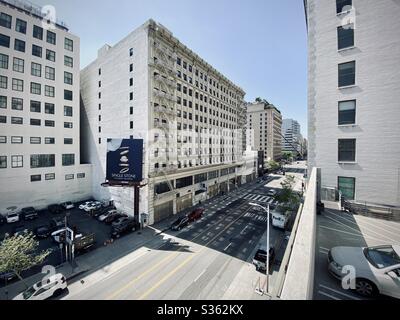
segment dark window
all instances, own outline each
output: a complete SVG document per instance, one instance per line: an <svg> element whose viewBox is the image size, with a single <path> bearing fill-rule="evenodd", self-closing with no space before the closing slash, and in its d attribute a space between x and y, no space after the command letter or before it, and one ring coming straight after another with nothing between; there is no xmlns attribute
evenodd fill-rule
<svg viewBox="0 0 400 320"><path fill-rule="evenodd" d="M34 25L33 28L33 37L37 39L42 40L43 38L43 28L42 28L38 26Z"/></svg>
<svg viewBox="0 0 400 320"><path fill-rule="evenodd" d="M54 32L48 31L47 32L47 42L54 45L56 44L56 34Z"/></svg>
<svg viewBox="0 0 400 320"><path fill-rule="evenodd" d="M78 179L82 179L85 178L85 173L78 173L77 176Z"/></svg>
<svg viewBox="0 0 400 320"><path fill-rule="evenodd" d="M35 126L41 126L41 120L39 119L30 119L30 125Z"/></svg>
<svg viewBox="0 0 400 320"><path fill-rule="evenodd" d="M7 96L0 96L0 108L7 108Z"/></svg>
<svg viewBox="0 0 400 320"><path fill-rule="evenodd" d="M195 183L200 183L206 181L207 181L207 173L205 173L201 174L195 175Z"/></svg>
<svg viewBox="0 0 400 320"><path fill-rule="evenodd" d="M339 139L338 142L338 161L341 162L355 162L356 158L356 139Z"/></svg>
<svg viewBox="0 0 400 320"><path fill-rule="evenodd" d="M350 24L346 26L341 26L337 28L338 35L338 50L351 47L355 46L354 45L354 25Z"/></svg>
<svg viewBox="0 0 400 320"><path fill-rule="evenodd" d="M17 19L16 22L16 31L21 33L26 34L27 24L27 22L20 19Z"/></svg>
<svg viewBox="0 0 400 320"><path fill-rule="evenodd" d="M351 177L338 177L338 188L344 198L348 200L355 200L355 185L356 179Z"/></svg>
<svg viewBox="0 0 400 320"><path fill-rule="evenodd" d="M352 100L348 101L343 101L339 102L339 125L344 125L355 124L356 120L356 100Z"/></svg>
<svg viewBox="0 0 400 320"><path fill-rule="evenodd" d="M55 121L51 120L45 120L45 126L48 127L55 127Z"/></svg>
<svg viewBox="0 0 400 320"><path fill-rule="evenodd" d="M23 110L23 99L17 98L12 98L12 110L19 110L19 111Z"/></svg>
<svg viewBox="0 0 400 320"><path fill-rule="evenodd" d="M73 51L73 40L66 38L65 39L65 49L69 51Z"/></svg>
<svg viewBox="0 0 400 320"><path fill-rule="evenodd" d="M5 136L0 136L0 143L3 144L7 143L7 137Z"/></svg>
<svg viewBox="0 0 400 320"><path fill-rule="evenodd" d="M70 106L64 106L64 116L72 117L73 115L73 108Z"/></svg>
<svg viewBox="0 0 400 320"><path fill-rule="evenodd" d="M24 61L25 60L21 59L14 57L13 62L13 71L19 72L22 73L24 72Z"/></svg>
<svg viewBox="0 0 400 320"><path fill-rule="evenodd" d="M219 172L217 171L212 171L214 172L209 172L208 174L208 178L209 180L212 179L218 178L219 174Z"/></svg>
<svg viewBox="0 0 400 320"><path fill-rule="evenodd" d="M35 112L40 113L41 111L41 102L35 101L31 101L30 106L30 110L31 112Z"/></svg>
<svg viewBox="0 0 400 320"><path fill-rule="evenodd" d="M0 156L0 169L4 169L7 168L7 156Z"/></svg>
<svg viewBox="0 0 400 320"><path fill-rule="evenodd" d="M46 137L45 140L45 144L55 144L55 138L50 137Z"/></svg>
<svg viewBox="0 0 400 320"><path fill-rule="evenodd" d="M7 89L8 85L8 78L5 76L1 76L0 74L0 88L3 89Z"/></svg>
<svg viewBox="0 0 400 320"><path fill-rule="evenodd" d="M184 178L178 179L176 181L176 189L178 189L193 185L193 177L191 176L189 176Z"/></svg>
<svg viewBox="0 0 400 320"><path fill-rule="evenodd" d="M23 124L23 118L19 117L12 117L11 119L11 123L14 124Z"/></svg>
<svg viewBox="0 0 400 320"><path fill-rule="evenodd" d="M37 83L35 83L31 82L31 93L34 94L41 95L41 84Z"/></svg>
<svg viewBox="0 0 400 320"><path fill-rule="evenodd" d="M10 46L10 37L2 34L0 34L0 46L6 47L9 48Z"/></svg>
<svg viewBox="0 0 400 320"><path fill-rule="evenodd" d="M65 166L71 166L75 164L75 155L73 154L63 154L62 157L62 165Z"/></svg>
<svg viewBox="0 0 400 320"><path fill-rule="evenodd" d="M356 65L355 61L354 61L346 63L341 64L340 63L338 67L339 79L339 87L349 86L355 84L355 79Z"/></svg>
<svg viewBox="0 0 400 320"><path fill-rule="evenodd" d="M0 123L7 123L7 117L6 116L2 116L1 114L0 119Z"/></svg>
<svg viewBox="0 0 400 320"><path fill-rule="evenodd" d="M25 52L25 42L21 40L17 39L15 39L14 48L16 51Z"/></svg>
<svg viewBox="0 0 400 320"><path fill-rule="evenodd" d="M45 174L45 180L49 181L50 180L55 180L55 174L53 173L48 173L50 174Z"/></svg>
<svg viewBox="0 0 400 320"><path fill-rule="evenodd" d="M345 7L352 7L352 0L336 0L337 12L338 14L344 12L342 11L347 11L348 8Z"/></svg>
<svg viewBox="0 0 400 320"><path fill-rule="evenodd" d="M30 143L33 144L41 144L41 137L30 137Z"/></svg>
<svg viewBox="0 0 400 320"><path fill-rule="evenodd" d="M73 85L73 77L72 73L66 72L64 72L64 83L66 84Z"/></svg>
<svg viewBox="0 0 400 320"><path fill-rule="evenodd" d="M71 138L64 138L64 144L71 145L73 144L73 139Z"/></svg>
<svg viewBox="0 0 400 320"><path fill-rule="evenodd" d="M0 54L0 68L4 69L8 69L9 60L9 56L4 54Z"/></svg>
<svg viewBox="0 0 400 320"><path fill-rule="evenodd" d="M12 17L11 16L4 13L1 13L0 16L0 26L11 29L12 19Z"/></svg>
<svg viewBox="0 0 400 320"><path fill-rule="evenodd" d="M50 103L45 103L45 113L48 114L55 114L55 105Z"/></svg>
<svg viewBox="0 0 400 320"><path fill-rule="evenodd" d="M71 122L64 122L64 128L72 129L73 127L73 123Z"/></svg>
<svg viewBox="0 0 400 320"><path fill-rule="evenodd" d="M55 165L55 155L53 154L43 154L39 155L31 155L30 160L30 164L31 168L37 168L54 167Z"/></svg>
<svg viewBox="0 0 400 320"><path fill-rule="evenodd" d="M31 175L31 182L37 182L41 181L41 175Z"/></svg>
<svg viewBox="0 0 400 320"><path fill-rule="evenodd" d="M64 65L69 67L73 67L73 58L68 56L64 56Z"/></svg>
<svg viewBox="0 0 400 320"><path fill-rule="evenodd" d="M73 99L73 92L69 90L64 90L64 99L70 101L74 100Z"/></svg>
<svg viewBox="0 0 400 320"><path fill-rule="evenodd" d="M56 53L54 51L47 49L46 52L46 59L50 61L55 62L56 58Z"/></svg>
<svg viewBox="0 0 400 320"><path fill-rule="evenodd" d="M154 189L155 194L161 194L166 193L172 191L170 187L168 182L160 182L162 183L155 184ZM173 181L170 181L171 185L173 185Z"/></svg>

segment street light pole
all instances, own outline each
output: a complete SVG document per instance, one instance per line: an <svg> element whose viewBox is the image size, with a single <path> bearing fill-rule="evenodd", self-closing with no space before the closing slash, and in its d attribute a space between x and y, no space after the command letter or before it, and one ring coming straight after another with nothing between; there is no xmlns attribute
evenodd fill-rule
<svg viewBox="0 0 400 320"><path fill-rule="evenodd" d="M269 259L270 253L270 206L269 202L267 208L256 203L248 203L252 206L259 207L263 209L267 214L267 253L266 270L267 284L266 289L266 293L270 292L269 291L269 264L270 257Z"/></svg>

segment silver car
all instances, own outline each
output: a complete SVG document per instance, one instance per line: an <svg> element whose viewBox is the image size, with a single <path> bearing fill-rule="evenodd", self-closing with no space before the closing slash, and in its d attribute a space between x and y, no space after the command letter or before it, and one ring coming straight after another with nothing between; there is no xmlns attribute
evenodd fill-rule
<svg viewBox="0 0 400 320"><path fill-rule="evenodd" d="M355 282L356 287L355 291L359 294L366 297L373 297L379 294L385 295L400 299L400 245L387 245L385 246L364 248L358 247L336 247L330 250L328 256L329 270L333 276L340 280L345 276L346 272L342 272L345 266L354 267L356 277Z"/></svg>

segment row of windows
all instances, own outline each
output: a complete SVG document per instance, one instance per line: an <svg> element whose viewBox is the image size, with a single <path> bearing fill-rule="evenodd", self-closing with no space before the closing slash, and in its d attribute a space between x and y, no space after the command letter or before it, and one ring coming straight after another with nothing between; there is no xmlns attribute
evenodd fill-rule
<svg viewBox="0 0 400 320"><path fill-rule="evenodd" d="M55 167L55 154L41 154L39 155L30 155L30 168L34 169L39 168ZM23 155L11 155L11 168L21 168L24 166L23 161ZM75 154L62 154L62 166L71 166L75 165ZM8 165L7 162L7 156L0 156L0 169L6 169Z"/></svg>
<svg viewBox="0 0 400 320"><path fill-rule="evenodd" d="M24 138L21 136L11 136L11 144L23 144ZM30 137L30 144L41 144L42 142L42 138L40 137ZM55 144L55 138L51 137L46 137L43 139L45 144ZM67 145L72 145L73 143L73 139L71 138L64 138L64 144ZM3 144L7 143L7 136L0 136L0 144Z"/></svg>
<svg viewBox="0 0 400 320"><path fill-rule="evenodd" d="M14 96L11 100L11 109L14 110L22 111L24 108L24 100L20 98L16 98ZM40 101L35 101L31 100L30 103L30 110L31 112L40 113L42 109L42 105ZM51 103L44 103L45 108L44 109L46 114L55 114L55 105ZM70 106L64 106L64 116L72 117L73 115L73 108ZM0 96L0 108L2 108L6 109L8 104L7 100L8 100L6 96Z"/></svg>
<svg viewBox="0 0 400 320"><path fill-rule="evenodd" d="M11 117L11 124L23 125L24 122L22 117ZM31 118L30 121L30 125L35 126L41 126L42 124L42 120L40 119L35 119ZM55 121L51 120L45 120L43 124L47 127L55 127ZM6 124L7 122L7 116L0 115L0 124ZM73 123L71 122L64 122L64 128L71 129L73 128Z"/></svg>
<svg viewBox="0 0 400 320"><path fill-rule="evenodd" d="M42 175L31 175L30 180L31 178L31 182L38 182L42 181ZM46 181L55 180L56 176L55 177L55 173L44 174ZM73 174L66 174L65 176L65 180L73 180L75 179L75 175ZM76 175L77 179L82 179L86 177L85 173L79 173Z"/></svg>

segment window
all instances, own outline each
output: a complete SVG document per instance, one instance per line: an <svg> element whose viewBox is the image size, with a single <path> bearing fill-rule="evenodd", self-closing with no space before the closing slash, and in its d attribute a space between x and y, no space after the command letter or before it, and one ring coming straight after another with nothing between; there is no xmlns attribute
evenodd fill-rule
<svg viewBox="0 0 400 320"><path fill-rule="evenodd" d="M12 168L22 168L23 166L23 156L21 155L16 155L11 157Z"/></svg>
<svg viewBox="0 0 400 320"><path fill-rule="evenodd" d="M343 101L339 102L339 120L338 124L341 125L346 125L355 124L356 120L356 100L352 100L348 101Z"/></svg>
<svg viewBox="0 0 400 320"><path fill-rule="evenodd" d="M38 155L31 155L30 160L30 164L31 168L40 168L51 167L55 167L55 155L53 154L42 154Z"/></svg>
<svg viewBox="0 0 400 320"><path fill-rule="evenodd" d="M55 121L51 120L45 120L45 126L48 127L55 127Z"/></svg>
<svg viewBox="0 0 400 320"><path fill-rule="evenodd" d="M72 117L73 115L73 108L70 106L64 106L64 116Z"/></svg>
<svg viewBox="0 0 400 320"><path fill-rule="evenodd" d="M191 176L189 176L184 178L178 179L176 181L176 189L178 189L193 185L193 177Z"/></svg>
<svg viewBox="0 0 400 320"><path fill-rule="evenodd" d="M23 92L24 84L23 80L13 78L12 81L12 90L17 91Z"/></svg>
<svg viewBox="0 0 400 320"><path fill-rule="evenodd" d="M65 180L73 180L74 178L74 174L66 174L65 176Z"/></svg>
<svg viewBox="0 0 400 320"><path fill-rule="evenodd" d="M41 138L39 137L30 137L30 144L41 144Z"/></svg>
<svg viewBox="0 0 400 320"><path fill-rule="evenodd" d="M202 173L204 174L195 175L195 183L199 183L203 182L207 180L207 173Z"/></svg>
<svg viewBox="0 0 400 320"><path fill-rule="evenodd" d="M7 108L7 97L5 96L0 96L0 108L5 108L3 109Z"/></svg>
<svg viewBox="0 0 400 320"><path fill-rule="evenodd" d="M130 48L129 50L129 54L132 58L134 52L133 48Z"/></svg>
<svg viewBox="0 0 400 320"><path fill-rule="evenodd" d="M17 124L22 125L23 123L23 118L21 117L12 117L11 119L11 123L13 124Z"/></svg>
<svg viewBox="0 0 400 320"><path fill-rule="evenodd" d="M19 136L12 136L11 139L11 143L14 144L22 144L23 142L23 137Z"/></svg>
<svg viewBox="0 0 400 320"><path fill-rule="evenodd" d="M85 178L85 173L78 173L77 176L78 179L82 179Z"/></svg>
<svg viewBox="0 0 400 320"><path fill-rule="evenodd" d="M64 128L67 128L72 129L73 127L73 123L71 122L64 122Z"/></svg>
<svg viewBox="0 0 400 320"><path fill-rule="evenodd" d="M49 145L55 144L55 138L51 137L46 137L45 140L45 144L51 144Z"/></svg>
<svg viewBox="0 0 400 320"><path fill-rule="evenodd" d="M63 154L62 157L62 165L65 166L71 166L75 164L75 155L73 154Z"/></svg>
<svg viewBox="0 0 400 320"><path fill-rule="evenodd" d="M31 182L37 182L41 181L41 175L31 175Z"/></svg>
<svg viewBox="0 0 400 320"><path fill-rule="evenodd" d="M55 62L56 58L56 53L54 51L47 49L46 52L46 59L50 61Z"/></svg>
<svg viewBox="0 0 400 320"><path fill-rule="evenodd" d="M7 123L7 117L5 116L0 116L0 123Z"/></svg>
<svg viewBox="0 0 400 320"><path fill-rule="evenodd" d="M73 50L73 40L66 38L65 39L65 49L72 52ZM132 53L133 55L133 51L132 49Z"/></svg>
<svg viewBox="0 0 400 320"><path fill-rule="evenodd" d="M64 138L64 144L68 145L72 145L73 143L73 139L71 138Z"/></svg>
<svg viewBox="0 0 400 320"><path fill-rule="evenodd" d="M72 85L73 83L73 77L72 73L66 72L64 72L64 83L67 84Z"/></svg>
<svg viewBox="0 0 400 320"><path fill-rule="evenodd" d="M24 61L25 60L14 57L13 60L13 69L16 73L17 72L23 73L24 71Z"/></svg>
<svg viewBox="0 0 400 320"><path fill-rule="evenodd" d="M56 34L54 32L48 31L47 32L47 42L51 44L56 45Z"/></svg>
<svg viewBox="0 0 400 320"><path fill-rule="evenodd" d="M354 25L350 24L346 25L348 26L341 26L337 28L338 36L338 50L344 49L346 48L353 47L354 45Z"/></svg>
<svg viewBox="0 0 400 320"><path fill-rule="evenodd" d="M34 25L33 28L33 37L37 39L42 40L43 38L43 29L41 27Z"/></svg>
<svg viewBox="0 0 400 320"><path fill-rule="evenodd" d="M45 180L47 181L51 180L55 180L55 173L48 173L50 174L45 174Z"/></svg>
<svg viewBox="0 0 400 320"><path fill-rule="evenodd" d="M130 64L130 72L133 72L133 64Z"/></svg>
<svg viewBox="0 0 400 320"><path fill-rule="evenodd" d="M130 78L130 84L129 82L130 86L133 86L133 78Z"/></svg>
<svg viewBox="0 0 400 320"><path fill-rule="evenodd" d="M0 156L0 169L4 169L7 168L7 156Z"/></svg>
<svg viewBox="0 0 400 320"><path fill-rule="evenodd" d="M340 63L338 67L339 75L339 87L349 86L355 84L355 61L354 61L346 63L341 64Z"/></svg>
<svg viewBox="0 0 400 320"><path fill-rule="evenodd" d="M19 98L12 98L12 110L16 110L21 111L23 110L23 99Z"/></svg>
<svg viewBox="0 0 400 320"><path fill-rule="evenodd" d="M25 52L25 42L21 40L17 39L15 39L14 48L16 51Z"/></svg>
<svg viewBox="0 0 400 320"><path fill-rule="evenodd" d="M8 85L8 78L5 76L0 76L0 88L3 89L7 89Z"/></svg>
<svg viewBox="0 0 400 320"><path fill-rule="evenodd" d="M55 114L55 105L50 103L45 103L45 113L48 114Z"/></svg>
<svg viewBox="0 0 400 320"><path fill-rule="evenodd" d="M355 200L355 185L356 179L351 177L338 177L338 189L342 194L343 197L348 200Z"/></svg>
<svg viewBox="0 0 400 320"><path fill-rule="evenodd" d="M45 78L51 80L55 80L55 69L51 67L47 66L45 68Z"/></svg>
<svg viewBox="0 0 400 320"><path fill-rule="evenodd" d="M40 95L41 93L41 84L37 83L35 83L31 82L31 93L34 94Z"/></svg>
<svg viewBox="0 0 400 320"><path fill-rule="evenodd" d="M352 7L352 0L336 0L337 14L342 13L342 12L347 11L348 8L346 7Z"/></svg>
<svg viewBox="0 0 400 320"><path fill-rule="evenodd" d="M32 62L31 67L31 74L32 76L41 77L41 72L42 68L41 64L36 63Z"/></svg>
<svg viewBox="0 0 400 320"><path fill-rule="evenodd" d="M356 158L356 139L339 139L338 142L338 161L341 162L355 162Z"/></svg>
<svg viewBox="0 0 400 320"><path fill-rule="evenodd" d="M41 126L41 120L39 119L30 119L30 125L35 126Z"/></svg>
<svg viewBox="0 0 400 320"><path fill-rule="evenodd" d="M68 56L64 56L64 65L72 68L73 66L73 58Z"/></svg>
<svg viewBox="0 0 400 320"><path fill-rule="evenodd" d="M41 59L42 55L42 47L34 45L32 45L32 54L33 56L40 57Z"/></svg>
<svg viewBox="0 0 400 320"><path fill-rule="evenodd" d="M7 137L5 136L0 136L0 144L4 144L7 143Z"/></svg>
<svg viewBox="0 0 400 320"><path fill-rule="evenodd" d="M0 46L6 47L9 48L10 46L10 37L2 34L0 34Z"/></svg>
<svg viewBox="0 0 400 320"><path fill-rule="evenodd" d="M26 34L27 24L27 22L20 19L17 19L16 22L16 31L21 33Z"/></svg>
<svg viewBox="0 0 400 320"><path fill-rule="evenodd" d="M31 101L30 104L30 110L31 112L35 112L40 113L41 111L41 102L37 101Z"/></svg>
<svg viewBox="0 0 400 320"><path fill-rule="evenodd" d="M3 13L1 13L0 16L0 26L10 29L11 29L12 17L10 15Z"/></svg>
<svg viewBox="0 0 400 320"><path fill-rule="evenodd" d="M70 101L74 100L73 99L73 92L69 90L64 90L64 99Z"/></svg>
<svg viewBox="0 0 400 320"><path fill-rule="evenodd" d="M45 96L51 97L55 97L55 87L46 85L45 88Z"/></svg>
<svg viewBox="0 0 400 320"><path fill-rule="evenodd" d="M8 66L9 56L4 54L0 54L0 68L7 69L8 69Z"/></svg>

